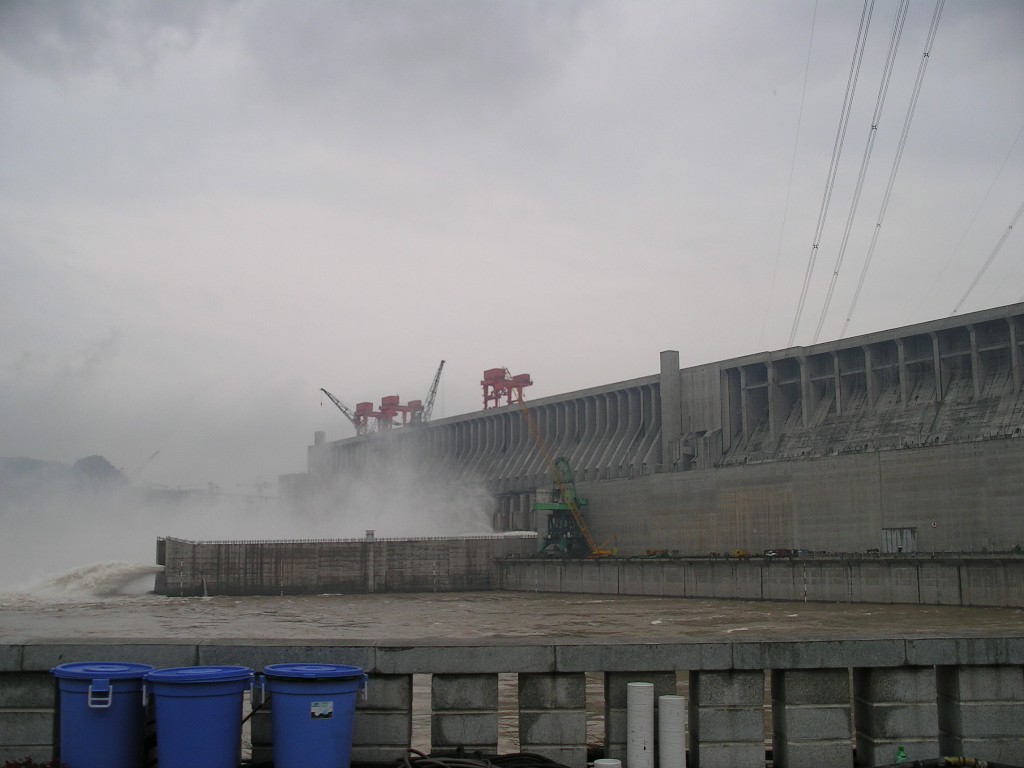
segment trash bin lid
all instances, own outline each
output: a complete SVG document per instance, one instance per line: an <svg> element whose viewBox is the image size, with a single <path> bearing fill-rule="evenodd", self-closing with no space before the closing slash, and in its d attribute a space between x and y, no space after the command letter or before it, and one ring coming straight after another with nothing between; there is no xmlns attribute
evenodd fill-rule
<svg viewBox="0 0 1024 768"><path fill-rule="evenodd" d="M146 675L146 680L164 683L177 683L186 684L243 680L248 678L253 674L250 668L239 666L193 666L161 669L150 672Z"/></svg>
<svg viewBox="0 0 1024 768"><path fill-rule="evenodd" d="M92 662L70 662L53 667L50 672L58 678L91 680L96 679L139 679L156 668L151 665L138 663Z"/></svg>
<svg viewBox="0 0 1024 768"><path fill-rule="evenodd" d="M341 679L362 677L364 671L360 667L347 665L312 663L281 663L264 666L263 673L268 677L292 679Z"/></svg>

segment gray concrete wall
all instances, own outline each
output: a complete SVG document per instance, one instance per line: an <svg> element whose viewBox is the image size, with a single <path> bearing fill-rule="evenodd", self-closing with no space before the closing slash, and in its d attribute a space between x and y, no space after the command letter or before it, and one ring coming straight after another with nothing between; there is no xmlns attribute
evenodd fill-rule
<svg viewBox="0 0 1024 768"><path fill-rule="evenodd" d="M671 549L690 556L743 549L756 554L768 549L803 549L837 552L862 552L883 547L883 529L915 528L920 552L1006 550L1024 546L1024 440L1002 439L900 450L850 454L800 461L778 461L700 471L659 474L651 477L580 483L579 490L590 501L586 517L597 541L614 535L620 554L642 554L649 549Z"/></svg>
<svg viewBox="0 0 1024 768"><path fill-rule="evenodd" d="M919 558L913 557L849 558L727 558L705 559L662 558L638 559L510 559L499 562L501 589L522 591L795 601L852 602L1009 607L1024 607L1024 556L1004 557Z"/></svg>
<svg viewBox="0 0 1024 768"><path fill-rule="evenodd" d="M1024 543L1024 387L1024 303L831 342L768 352L680 369L676 351L662 352L658 374L532 401L530 411L553 455L567 457L592 504L587 513L599 539L616 533L620 550L628 554L664 548L695 554L741 549L799 548L834 551L863 551L879 547L884 528L916 528L922 551L1008 550ZM537 491L550 489L551 480L517 406L506 406L379 434L311 445L308 454L309 479L285 477L282 487L290 494L314 490L388 456L433 462L458 479L484 483L495 495L494 524L503 531L535 526L531 510Z"/></svg>
<svg viewBox="0 0 1024 768"><path fill-rule="evenodd" d="M166 567L158 576L156 592L170 595L228 595L459 591L486 590L498 587L496 559L512 555L530 555L538 549L536 536L526 534L449 538L297 541L250 541L194 542L171 538L158 540L157 563Z"/></svg>
<svg viewBox="0 0 1024 768"><path fill-rule="evenodd" d="M585 768L583 672L605 672L605 746L614 754L626 740L621 691L630 680L650 680L670 691L673 679L689 672L689 745L691 765L764 767L763 716L765 672L771 670L771 740L781 747L785 766L818 765L823 754L841 759L828 765L849 764L851 741L856 738L859 765L885 765L895 757L895 745L906 742L912 758L938 758L939 753L1024 764L1024 676L1024 637L950 637L797 641L619 642L501 640L446 642L399 639L328 645L281 641L274 644L203 641L194 643L134 644L116 640L82 643L69 640L38 642L0 641L0 760L48 759L56 753L54 680L47 670L60 663L75 661L133 661L164 667L196 665L243 665L260 672L267 663L314 662L354 664L370 674L369 695L356 701L353 761L389 763L409 745L412 710L412 674L436 675L431 698L433 746L493 745L497 712L497 674L519 673L520 741L575 768ZM267 759L272 748L268 714L261 711L253 720L254 758ZM733 727L739 719L745 724L741 735ZM847 751L833 749L844 741Z"/></svg>

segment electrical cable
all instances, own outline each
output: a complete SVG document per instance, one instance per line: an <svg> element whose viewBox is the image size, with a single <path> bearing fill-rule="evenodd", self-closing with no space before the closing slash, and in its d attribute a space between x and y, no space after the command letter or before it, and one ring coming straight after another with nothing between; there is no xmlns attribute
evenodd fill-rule
<svg viewBox="0 0 1024 768"><path fill-rule="evenodd" d="M541 755L524 752L501 755L487 755L478 751L468 753L461 747L452 752L438 752L427 755L415 749L408 749L402 759L396 761L398 768L569 768L564 765Z"/></svg>
<svg viewBox="0 0 1024 768"><path fill-rule="evenodd" d="M920 93L945 0L937 0L920 65L905 119L897 151L894 160L881 207L879 212L871 242L862 268L858 283L839 338L844 338L859 299L875 250L882 225L892 193Z"/></svg>
<svg viewBox="0 0 1024 768"><path fill-rule="evenodd" d="M897 10L879 90L868 136L850 208L829 286L812 342L817 343L833 297L839 274L848 244L877 134L877 129L880 122L909 4L909 0L901 0Z"/></svg>
<svg viewBox="0 0 1024 768"><path fill-rule="evenodd" d="M815 0L814 9L812 15L811 31L806 60L800 104L798 114L798 121L785 202L780 235L767 304L760 334L758 340L758 347L762 342L767 321L770 311L777 277L789 208L799 139L801 130L811 55L812 51L818 6L818 0Z"/></svg>
<svg viewBox="0 0 1024 768"><path fill-rule="evenodd" d="M993 180L959 241L950 254L941 270L939 270L931 286L913 311L915 317L926 300L931 294L950 265L988 199L1021 137L1024 133L1024 125L1022 125Z"/></svg>
<svg viewBox="0 0 1024 768"><path fill-rule="evenodd" d="M1024 213L1024 203L1023 201L1007 228L991 253L960 300L954 308L951 314L956 314L970 294L977 285L991 264L1001 248L1008 238L1017 222Z"/></svg>
<svg viewBox="0 0 1024 768"><path fill-rule="evenodd" d="M865 0L848 81L832 156L814 237L794 320L787 346L792 347L799 325L809 288L834 186L857 83L875 0Z"/></svg>

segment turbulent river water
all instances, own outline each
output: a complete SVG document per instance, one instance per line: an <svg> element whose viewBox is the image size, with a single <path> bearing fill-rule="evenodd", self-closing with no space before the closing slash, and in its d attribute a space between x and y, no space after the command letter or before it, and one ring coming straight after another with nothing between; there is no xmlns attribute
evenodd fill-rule
<svg viewBox="0 0 1024 768"><path fill-rule="evenodd" d="M311 642L520 638L562 638L649 641L681 639L730 639L922 636L953 633L960 635L1024 635L1024 610L905 605L793 603L648 597L499 592L169 598L151 593L156 566L107 562L82 567L50 578L22 591L0 593L0 643L58 639L85 642L116 638L121 642L142 641L199 642L231 639ZM517 677L510 674L499 676L499 750L505 752L518 750ZM430 749L430 675L414 675L413 747ZM587 674L588 741L599 744L603 734L603 682L600 673ZM679 674L678 693L687 694L687 676Z"/></svg>
<svg viewBox="0 0 1024 768"><path fill-rule="evenodd" d="M653 640L719 638L875 637L956 632L968 635L1024 633L1024 609L1011 609L905 605L796 603L627 596L499 592L173 598L151 594L155 566L126 563L98 563L55 576L23 591L0 593L0 637L32 638L210 640L229 638L316 640L344 640L520 638L566 637Z"/></svg>

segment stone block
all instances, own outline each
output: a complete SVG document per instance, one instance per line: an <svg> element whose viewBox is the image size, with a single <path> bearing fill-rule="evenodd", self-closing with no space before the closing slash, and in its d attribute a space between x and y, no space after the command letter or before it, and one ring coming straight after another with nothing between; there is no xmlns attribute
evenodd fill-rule
<svg viewBox="0 0 1024 768"><path fill-rule="evenodd" d="M939 696L964 701L1024 701L1024 669L1016 666L941 666L936 671L936 688Z"/></svg>
<svg viewBox="0 0 1024 768"><path fill-rule="evenodd" d="M0 708L54 708L56 700L56 682L54 677L48 673L37 672L27 673L0 673Z"/></svg>
<svg viewBox="0 0 1024 768"><path fill-rule="evenodd" d="M54 712L49 709L40 709L23 708L0 710L0 744L7 746L25 746L52 745L54 732Z"/></svg>
<svg viewBox="0 0 1024 768"><path fill-rule="evenodd" d="M729 643L657 643L639 644L623 643L591 644L560 643L555 649L557 672L642 672L650 670L729 670L733 664L732 651Z"/></svg>
<svg viewBox="0 0 1024 768"><path fill-rule="evenodd" d="M740 671L720 673L708 673L691 676L690 691L691 699L696 699L701 707L756 706L761 707L763 702L765 676L762 670L756 671Z"/></svg>
<svg viewBox="0 0 1024 768"><path fill-rule="evenodd" d="M877 738L897 739L904 737L920 737L937 738L938 729L937 708L935 703L872 704L859 698L854 701L854 719L858 732L863 732Z"/></svg>
<svg viewBox="0 0 1024 768"><path fill-rule="evenodd" d="M905 641L898 639L882 639L878 640L827 640L815 641L738 643L733 646L733 668L751 670L776 669L804 669L901 666L906 663L906 652Z"/></svg>
<svg viewBox="0 0 1024 768"><path fill-rule="evenodd" d="M829 705L833 704L844 705L849 708L851 699L849 670L845 669L774 669L772 673L772 699L785 704L814 705Z"/></svg>
<svg viewBox="0 0 1024 768"><path fill-rule="evenodd" d="M971 665L977 666L1000 665L1024 665L1024 637L977 637L975 638L926 638L906 640L907 664L922 666Z"/></svg>
<svg viewBox="0 0 1024 768"><path fill-rule="evenodd" d="M697 707L694 714L690 716L691 735L700 739L702 743L725 742L762 742L764 738L764 721L763 706L759 703L757 707Z"/></svg>
<svg viewBox="0 0 1024 768"><path fill-rule="evenodd" d="M444 710L468 711L477 710L496 711L498 703L498 674L434 674L432 678L431 695L431 702L433 711Z"/></svg>
<svg viewBox="0 0 1024 768"><path fill-rule="evenodd" d="M690 759L691 768L762 768L765 764L765 751L763 742L756 744L749 743L729 744L707 744L695 752L691 746Z"/></svg>
<svg viewBox="0 0 1024 768"><path fill-rule="evenodd" d="M781 768L848 768L853 765L853 748L849 738L844 741L810 741L806 742L792 741L784 743L773 741L773 767Z"/></svg>
<svg viewBox="0 0 1024 768"><path fill-rule="evenodd" d="M521 711L519 717L519 732L524 751L534 751L525 747L529 745L581 745L585 747L587 738L586 727L586 714L584 710L573 711L529 712Z"/></svg>
<svg viewBox="0 0 1024 768"><path fill-rule="evenodd" d="M10 644L0 644L0 672L13 672L22 670L23 649L22 645Z"/></svg>
<svg viewBox="0 0 1024 768"><path fill-rule="evenodd" d="M855 696L874 703L899 703L936 702L936 679L934 671L931 667L901 667L891 669L869 668L855 668L853 675Z"/></svg>
<svg viewBox="0 0 1024 768"><path fill-rule="evenodd" d="M197 645L193 644L146 644L128 640L123 643L112 641L99 644L29 644L24 646L22 667L23 671L46 671L55 666L68 662L101 661L145 663L161 668L198 665Z"/></svg>
<svg viewBox="0 0 1024 768"><path fill-rule="evenodd" d="M889 739L873 739L858 732L856 736L857 766L888 766L895 763L898 747L902 746L909 762L920 760L932 760L941 756L937 739L917 739L913 738Z"/></svg>
<svg viewBox="0 0 1024 768"><path fill-rule="evenodd" d="M845 738L849 744L851 736L850 705L805 706L795 705L785 705L773 699L772 715L773 719L773 731L778 738L793 741L808 741L829 740L835 738Z"/></svg>
<svg viewBox="0 0 1024 768"><path fill-rule="evenodd" d="M520 710L578 709L584 709L586 705L586 679L584 673L551 673L531 674L519 674L518 685Z"/></svg>
<svg viewBox="0 0 1024 768"><path fill-rule="evenodd" d="M267 664L286 663L318 663L341 664L358 666L367 672L373 671L375 664L375 648L371 646L321 646L206 644L199 644L197 652L198 658L197 663L201 665L238 665L250 667L259 673Z"/></svg>
<svg viewBox="0 0 1024 768"><path fill-rule="evenodd" d="M432 674L542 672L554 671L555 662L553 645L545 644L450 645L402 647L378 646L376 652L376 671L382 674L403 674L428 673Z"/></svg>
<svg viewBox="0 0 1024 768"><path fill-rule="evenodd" d="M357 695L356 704L357 710L410 710L412 705L412 675L381 675L371 674L369 679L364 698L361 694Z"/></svg>
<svg viewBox="0 0 1024 768"><path fill-rule="evenodd" d="M497 713L442 713L434 712L431 717L431 737L432 749L451 749L461 746L469 750L495 751L497 746Z"/></svg>
<svg viewBox="0 0 1024 768"><path fill-rule="evenodd" d="M353 726L353 743L362 746L384 745L404 748L409 745L411 736L411 712L386 712L357 710L354 717Z"/></svg>

